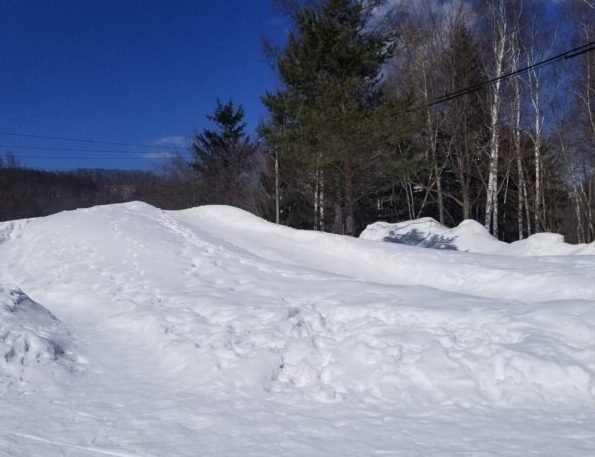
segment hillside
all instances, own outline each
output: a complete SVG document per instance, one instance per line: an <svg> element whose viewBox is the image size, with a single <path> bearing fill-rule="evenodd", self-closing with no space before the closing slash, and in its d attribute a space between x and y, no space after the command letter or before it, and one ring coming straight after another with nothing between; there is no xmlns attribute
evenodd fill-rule
<svg viewBox="0 0 595 457"><path fill-rule="evenodd" d="M0 223L0 357L0 455L225 456L359 456L363 455L436 456L524 456L528 455L591 456L595 443L595 257L582 246L580 255L539 255L534 251L487 251L496 240L474 241L476 249L430 249L293 229L274 225L233 207L209 206L180 211L164 211L136 202L60 213L49 217Z"/></svg>

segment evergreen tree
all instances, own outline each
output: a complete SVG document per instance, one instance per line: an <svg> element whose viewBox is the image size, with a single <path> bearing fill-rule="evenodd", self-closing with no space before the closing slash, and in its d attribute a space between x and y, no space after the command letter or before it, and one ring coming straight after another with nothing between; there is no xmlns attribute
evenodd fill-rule
<svg viewBox="0 0 595 457"><path fill-rule="evenodd" d="M216 125L217 130L204 129L202 133L196 136L191 148L197 160L192 164L202 177L215 177L222 174L229 176L239 173L249 159L254 149L248 136L245 132L244 111L241 106L235 107L231 100L224 104L218 98L214 114L206 117Z"/></svg>
<svg viewBox="0 0 595 457"><path fill-rule="evenodd" d="M289 33L286 46L276 60L276 68L283 87L279 92L266 94L262 99L271 116L271 122L260 131L270 145L275 148L282 162L292 164L293 187L301 189L301 194L310 196L314 211L314 227L321 228L328 226L335 232L353 235L356 230L356 214L358 207L371 191L371 185L384 165L384 151L393 147L392 140L398 137L399 129L394 124L387 129L387 119L398 110L383 97L379 83L379 75L391 49L387 38L368 27L368 12L359 0L324 0L315 6L300 8L292 12L293 28ZM328 213L324 209L331 210L333 222L322 220ZM324 198L319 194L324 189Z"/></svg>
<svg viewBox="0 0 595 457"><path fill-rule="evenodd" d="M235 106L231 100L224 104L218 99L214 113L206 117L215 124L216 129L206 129L196 136L192 144L192 151L196 160L191 164L198 174L202 202L212 204L227 204L258 212L258 184L255 178L255 155L257 147L251 140L245 130L244 113L242 106Z"/></svg>

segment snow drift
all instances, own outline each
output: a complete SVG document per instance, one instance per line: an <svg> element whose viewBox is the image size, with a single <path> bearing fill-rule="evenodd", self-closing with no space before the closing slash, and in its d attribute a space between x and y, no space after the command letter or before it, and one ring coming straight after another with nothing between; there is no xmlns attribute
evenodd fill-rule
<svg viewBox="0 0 595 457"><path fill-rule="evenodd" d="M14 385L21 387L25 384L38 383L54 377L72 370L72 359L70 353L71 337L60 321L50 312L42 306L32 300L19 289L6 289L0 285L0 386L8 387Z"/></svg>
<svg viewBox="0 0 595 457"><path fill-rule="evenodd" d="M520 247L498 242L470 221L449 232L429 220L411 222L419 231L411 236L411 227L374 224L362 237L382 239L390 235L441 249L426 249L398 243L385 243L277 226L238 209L214 205L181 211L162 211L140 202L61 213L50 217L0 224L0 283L16 284L58 316L77 337L77 350L88 362L85 372L68 388L68 400L55 393L28 405L33 409L53 405L48 412L57 426L45 425L44 436L61 435L67 417L79 426L77 443L86 449L104 443L98 454L127 455L195 455L197 439L222 432L216 455L242 455L247 446L257 455L321 455L323 447L304 450L302 439L286 435L287 430L309 430L348 444L338 455L349 455L351 433L360 433L367 441L358 454L395 451L390 437L401 428L389 418L421 409L428 416L442 407L454 408L457 425L468 423L471 431L486 411L507 411L506 416L517 414L520 440L530 439L534 425L566 413L576 427L567 435L595 437L589 421L595 414L595 256L587 255L592 246L575 247L583 255L543 256L539 252L551 254L554 243L535 236ZM65 360L69 340L62 324L36 304L18 313L5 311L0 316L0 325L36 336L33 360L42 360L48 366ZM266 447L276 423L283 423L288 447ZM32 303L17 292L4 291L3 304ZM435 433L421 432L416 421L411 433L417 444ZM426 455L449 455L428 445ZM214 404L204 418L196 419L197 413ZM479 439L464 448L472 454L477 448ZM402 455L420 455L416 445ZM513 442L510 454L524 455ZM232 427L237 441L225 438ZM84 420L72 413L85 410ZM503 455L490 449L480 454ZM126 452L115 451L128 442ZM211 437L203 443L210 450Z"/></svg>
<svg viewBox="0 0 595 457"><path fill-rule="evenodd" d="M405 252L396 245L377 246L346 237L295 230L271 224L242 211L226 207L206 207L170 213L135 203L60 214L20 226L16 240L13 270L34 278L27 280L36 290L49 288L69 277L70 289L81 295L88 288L96 304L85 310L116 331L125 332L147 345L163 360L164 371L174 378L206 387L225 384L288 392L294 390L326 400L352 395L388 398L398 401L461 403L593 402L592 375L595 369L595 308L592 303L567 300L594 298L592 275L573 275L574 289L543 288L569 270L567 265L550 265L546 274L541 266L530 270L512 262L502 272L501 265L478 265L476 257L451 262L453 253L425 259L422 251ZM455 229L463 246L480 250L496 243L469 221ZM551 302L535 304L536 296L521 297L514 303L507 301L515 284L513 295L534 290L547 295ZM427 220L428 241L440 233L435 223ZM510 279L507 292L499 282L489 285L496 278ZM324 297L332 290L340 292L341 299ZM435 293L435 285L448 292ZM453 272L459 280L452 282Z"/></svg>
<svg viewBox="0 0 595 457"><path fill-rule="evenodd" d="M376 222L370 225L360 234L360 238L369 240L390 242L427 248L465 251L486 254L521 256L568 255L595 255L595 243L587 244L566 244L562 235L551 233L540 233L534 234L523 240L510 243L503 242L491 236L483 226L474 220L466 220L453 228L446 227L430 217L397 223Z"/></svg>

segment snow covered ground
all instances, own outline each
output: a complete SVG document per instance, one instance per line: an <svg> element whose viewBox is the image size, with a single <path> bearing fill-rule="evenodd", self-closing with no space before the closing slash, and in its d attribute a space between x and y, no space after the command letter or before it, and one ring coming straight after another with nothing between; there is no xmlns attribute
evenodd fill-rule
<svg viewBox="0 0 595 457"><path fill-rule="evenodd" d="M71 337L60 321L49 311L33 301L18 289L8 290L0 286L0 356L0 392L5 393L11 389L26 391L29 386L41 382L54 382L59 380L46 379L60 376L64 379L68 379L68 375L75 374L77 366L76 361L69 349L72 343Z"/></svg>
<svg viewBox="0 0 595 457"><path fill-rule="evenodd" d="M397 223L378 222L370 225L361 233L360 238L370 240L383 241L429 248L451 250L459 250L478 253L518 256L569 255L595 255L595 243L587 244L573 244L565 243L563 235L552 233L540 233L534 234L525 239L509 243L503 242L495 238L479 223L473 220L466 220L460 223L457 227L449 228L429 217Z"/></svg>
<svg viewBox="0 0 595 457"><path fill-rule="evenodd" d="M0 224L0 456L351 456L374 455L417 456L590 456L595 454L595 258L592 246L571 247L554 242L559 249L544 257L543 243L535 239L521 249L484 236L474 227L460 231L447 249L428 249L279 227L230 207L205 207L175 212L161 211L146 204L134 203L67 212L44 218ZM394 227L374 225L364 236L383 240ZM465 232L477 233L465 246Z"/></svg>

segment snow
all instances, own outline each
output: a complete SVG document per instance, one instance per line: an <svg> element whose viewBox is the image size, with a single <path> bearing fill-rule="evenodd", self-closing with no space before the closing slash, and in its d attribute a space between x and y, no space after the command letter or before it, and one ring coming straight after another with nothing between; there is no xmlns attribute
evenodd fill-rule
<svg viewBox="0 0 595 457"><path fill-rule="evenodd" d="M590 244L565 244L563 235L551 233L540 233L534 234L525 239L509 243L503 242L491 236L487 230L479 223L473 220L466 220L453 228L449 228L429 217L419 219L397 223L377 222L370 225L360 234L360 238L377 241L385 241L428 248L451 250L458 250L477 253L496 255L529 256L570 255L595 255L595 242Z"/></svg>
<svg viewBox="0 0 595 457"><path fill-rule="evenodd" d="M25 391L35 386L35 383L50 377L64 376L75 371L76 367L74 355L70 352L71 336L58 319L46 309L32 300L19 289L6 289L0 286L0 389L4 392L9 389L15 389Z"/></svg>
<svg viewBox="0 0 595 457"><path fill-rule="evenodd" d="M468 221L451 231L428 219L395 225L373 224L359 239L277 226L233 207L210 206L181 211L163 211L137 202L62 213L48 217L0 224L0 314L0 356L18 346L20 356L29 353L13 342L24 336L34 343L24 365L0 364L0 386L15 385L0 391L0 455L232 456L373 455L590 456L595 448L595 262L589 246L571 247L550 233L511 245L492 239L479 225ZM377 243L389 235L442 249L428 249L396 243Z"/></svg>

